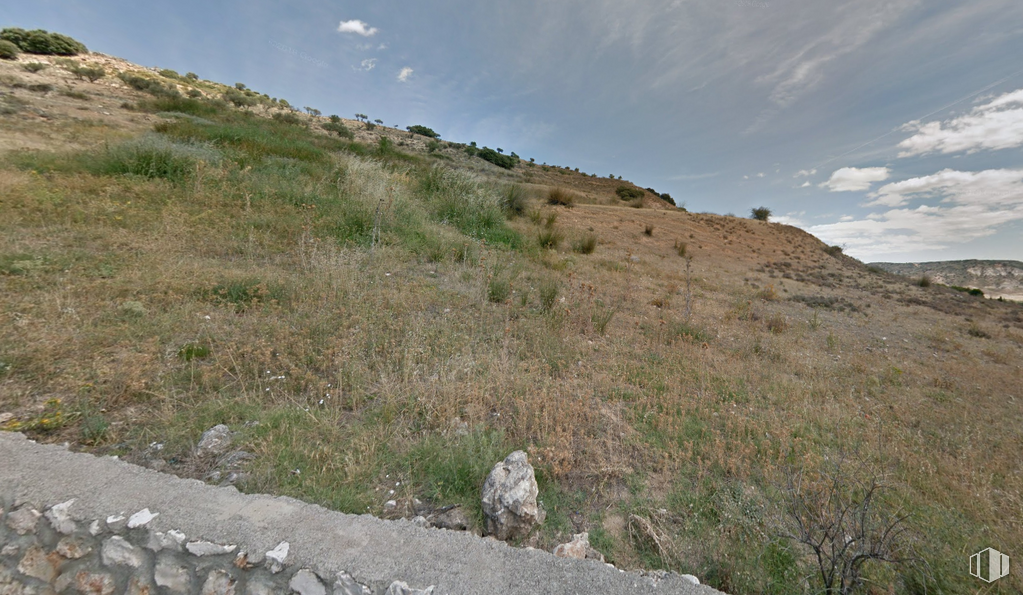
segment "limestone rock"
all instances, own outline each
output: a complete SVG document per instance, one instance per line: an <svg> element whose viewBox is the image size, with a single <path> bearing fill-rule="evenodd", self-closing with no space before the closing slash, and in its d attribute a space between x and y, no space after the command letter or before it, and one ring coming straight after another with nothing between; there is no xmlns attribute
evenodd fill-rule
<svg viewBox="0 0 1023 595"><path fill-rule="evenodd" d="M119 565L129 566L135 568L140 567L144 561L144 557L141 549L134 546L129 542L120 536L112 536L103 543L101 550L101 557L104 565L110 566Z"/></svg>
<svg viewBox="0 0 1023 595"><path fill-rule="evenodd" d="M33 508L27 506L18 509L8 514L7 519L7 523L8 527L20 535L25 535L35 530L38 520L43 515Z"/></svg>
<svg viewBox="0 0 1023 595"><path fill-rule="evenodd" d="M238 545L222 545L206 541L193 541L188 543L184 546L188 552L197 556L205 556L226 554L234 552Z"/></svg>
<svg viewBox="0 0 1023 595"><path fill-rule="evenodd" d="M372 595L369 588L357 582L352 576L342 571L337 573L333 587L333 595Z"/></svg>
<svg viewBox="0 0 1023 595"><path fill-rule="evenodd" d="M161 557L157 562L154 573L154 580L157 586L165 588L171 592L176 593L189 593L191 589L191 576L188 568L176 564L171 557Z"/></svg>
<svg viewBox="0 0 1023 595"><path fill-rule="evenodd" d="M224 454L230 446L232 438L228 426L220 424L211 428L204 432L196 448L196 455L200 457L211 456L218 456Z"/></svg>
<svg viewBox="0 0 1023 595"><path fill-rule="evenodd" d="M266 552L265 557L267 562L267 566L271 573L275 574L283 570L284 564L289 552L290 545L287 541L283 541L272 550Z"/></svg>
<svg viewBox="0 0 1023 595"><path fill-rule="evenodd" d="M151 513L147 507L133 514L128 520L127 527L131 529L144 526L160 514L158 513Z"/></svg>
<svg viewBox="0 0 1023 595"><path fill-rule="evenodd" d="M292 578L289 582L289 588L301 595L327 595L326 589L314 572L308 569L300 569Z"/></svg>
<svg viewBox="0 0 1023 595"><path fill-rule="evenodd" d="M538 488L533 468L528 462L526 452L516 450L494 466L484 484L482 492L482 506L486 521L486 532L500 540L526 536L537 525L542 523L545 517L545 512L537 503Z"/></svg>
<svg viewBox="0 0 1023 595"><path fill-rule="evenodd" d="M697 585L701 584L699 579L695 576L690 574L682 574L681 577L682 578L696 585Z"/></svg>
<svg viewBox="0 0 1023 595"><path fill-rule="evenodd" d="M123 595L152 595L156 590L147 578L136 575L129 578L127 587Z"/></svg>
<svg viewBox="0 0 1023 595"><path fill-rule="evenodd" d="M212 570L209 574L201 589L200 595L235 595L236 591L236 581L226 572L222 570Z"/></svg>
<svg viewBox="0 0 1023 595"><path fill-rule="evenodd" d="M116 589L116 584L112 576L107 573L92 573L85 571L80 571L75 576L75 587L80 593L88 595L112 595Z"/></svg>
<svg viewBox="0 0 1023 595"><path fill-rule="evenodd" d="M166 549L181 552L186 538L185 534L175 530L171 530L166 533L156 531L149 534L149 538L146 547L154 552L158 552Z"/></svg>
<svg viewBox="0 0 1023 595"><path fill-rule="evenodd" d="M47 555L40 547L33 545L26 552L18 566L18 571L27 576L35 578L48 583L53 581L56 577L58 573L60 561L59 557L53 554Z"/></svg>
<svg viewBox="0 0 1023 595"><path fill-rule="evenodd" d="M399 581L393 581L385 592L385 595L431 595L436 587L432 586L425 589L411 589L405 582Z"/></svg>
<svg viewBox="0 0 1023 595"><path fill-rule="evenodd" d="M69 509L75 500L71 500L55 505L48 510L45 514L46 517L57 532L67 535L73 533L76 528L75 522L70 517Z"/></svg>
<svg viewBox="0 0 1023 595"><path fill-rule="evenodd" d="M585 532L573 535L573 539L571 542L558 545L554 550L553 554L558 557L578 559L593 559L604 563L604 558L602 554L590 546L588 539L588 533Z"/></svg>
<svg viewBox="0 0 1023 595"><path fill-rule="evenodd" d="M82 538L70 537L64 537L58 543L56 547L56 552L65 558L70 559L78 559L83 557L92 551L92 547L86 543Z"/></svg>

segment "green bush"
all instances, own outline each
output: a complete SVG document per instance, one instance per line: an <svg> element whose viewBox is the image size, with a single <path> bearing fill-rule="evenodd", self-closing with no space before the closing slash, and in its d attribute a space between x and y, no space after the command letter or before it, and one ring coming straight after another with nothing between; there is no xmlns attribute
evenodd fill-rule
<svg viewBox="0 0 1023 595"><path fill-rule="evenodd" d="M628 201L633 200L642 199L645 193L643 189L623 185L619 185L615 191L616 195L622 200Z"/></svg>
<svg viewBox="0 0 1023 595"><path fill-rule="evenodd" d="M75 55L88 52L87 48L81 43L67 36L38 29L30 31L18 28L6 28L0 31L0 39L11 42L24 52L33 54L48 55Z"/></svg>
<svg viewBox="0 0 1023 595"><path fill-rule="evenodd" d="M304 126L305 122L296 114L289 112L275 112L272 116L273 120L284 123L299 126Z"/></svg>
<svg viewBox="0 0 1023 595"><path fill-rule="evenodd" d="M352 140L354 139L354 133L344 125L339 116L335 115L331 115L329 118L330 121L321 125L323 129L334 133L340 137Z"/></svg>
<svg viewBox="0 0 1023 595"><path fill-rule="evenodd" d="M162 178L177 182L181 182L188 178L199 161L214 162L219 161L220 157L219 153L206 147L173 142L157 135L148 135L113 147L98 155L89 168L94 173L104 175L134 175L150 178Z"/></svg>
<svg viewBox="0 0 1023 595"><path fill-rule="evenodd" d="M237 107L244 107L256 105L258 103L257 99L237 89L228 88L222 95L223 99L233 104Z"/></svg>
<svg viewBox="0 0 1023 595"><path fill-rule="evenodd" d="M510 217L516 217L524 214L527 203L526 193L522 186L516 184L512 184L505 187L502 194L502 206L506 214Z"/></svg>
<svg viewBox="0 0 1023 595"><path fill-rule="evenodd" d="M116 76L133 89L146 92L157 97L180 97L180 94L175 87L168 86L157 80L140 76L126 72L121 72Z"/></svg>
<svg viewBox="0 0 1023 595"><path fill-rule="evenodd" d="M505 169L513 169L519 160L515 157L503 155L494 150L487 147L482 147L484 148L476 150L475 156L485 160Z"/></svg>
<svg viewBox="0 0 1023 595"><path fill-rule="evenodd" d="M427 146L427 152L431 153L435 152L441 148L440 144L436 139L428 141Z"/></svg>
<svg viewBox="0 0 1023 595"><path fill-rule="evenodd" d="M24 70L31 73L36 73L45 69L49 67L49 64L38 62L30 62L21 65ZM0 42L1 46L3 42Z"/></svg>
<svg viewBox="0 0 1023 595"><path fill-rule="evenodd" d="M12 42L7 40L0 40L0 59L13 60L17 58L20 52L20 48Z"/></svg>
<svg viewBox="0 0 1023 595"><path fill-rule="evenodd" d="M88 79L90 82L94 82L107 74L104 68L100 66L94 67L87 67L77 63L73 63L67 66L68 70L75 75L78 80Z"/></svg>
<svg viewBox="0 0 1023 595"><path fill-rule="evenodd" d="M760 221L768 221L772 213L770 209L766 207L761 206L756 208L751 209L751 218Z"/></svg>
<svg viewBox="0 0 1023 595"><path fill-rule="evenodd" d="M553 226L546 227L546 226L538 230L538 243L541 248L550 249L557 249L563 239L563 235L560 230Z"/></svg>
<svg viewBox="0 0 1023 595"><path fill-rule="evenodd" d="M435 139L440 138L440 135L428 127L420 125L413 125L406 128L409 132L420 135Z"/></svg>
<svg viewBox="0 0 1023 595"><path fill-rule="evenodd" d="M583 254L589 254L594 253L597 242L597 238L595 234L591 233L588 233L575 241L573 245L573 250L578 253Z"/></svg>

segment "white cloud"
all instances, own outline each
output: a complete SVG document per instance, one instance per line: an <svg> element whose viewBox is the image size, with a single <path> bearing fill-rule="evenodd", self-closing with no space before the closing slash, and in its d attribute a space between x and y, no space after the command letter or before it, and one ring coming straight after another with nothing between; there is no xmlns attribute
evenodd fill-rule
<svg viewBox="0 0 1023 595"><path fill-rule="evenodd" d="M371 27L366 23L360 20L351 20L347 21L341 21L337 30L342 33L354 33L366 37L372 36L378 32L378 28Z"/></svg>
<svg viewBox="0 0 1023 595"><path fill-rule="evenodd" d="M759 178L761 178L765 177L765 174L762 172L761 172L757 174L758 179Z"/></svg>
<svg viewBox="0 0 1023 595"><path fill-rule="evenodd" d="M844 216L836 223L811 226L807 230L828 243L846 246L849 253L862 259L887 254L894 254L943 249L995 234L1000 227L1023 219L1023 169L1015 170L988 170L977 172L946 170L931 175L886 185L871 195L878 198L872 203L903 207L910 199L923 199L933 204L923 204L914 208L894 208L881 213L873 213L855 221Z"/></svg>
<svg viewBox="0 0 1023 595"><path fill-rule="evenodd" d="M415 71L410 67L403 67L398 74L397 79L400 82L407 82L409 78Z"/></svg>
<svg viewBox="0 0 1023 595"><path fill-rule="evenodd" d="M804 181L804 183L799 187L801 188L810 187L811 185L812 184L808 181Z"/></svg>
<svg viewBox="0 0 1023 595"><path fill-rule="evenodd" d="M673 176L666 178L673 181L690 181L703 179L710 178L718 176L721 172L711 172L713 173L691 174L682 174Z"/></svg>
<svg viewBox="0 0 1023 595"><path fill-rule="evenodd" d="M985 149L996 150L1023 146L1023 88L1002 95L974 108L970 113L944 122L933 121L923 125L918 121L912 121L903 126L903 130L914 131L914 135L902 141L898 146L901 150L899 158L938 152L944 154L963 152L972 153Z"/></svg>
<svg viewBox="0 0 1023 595"><path fill-rule="evenodd" d="M861 168L847 167L834 171L829 180L821 184L820 187L829 189L831 192L860 191L869 189L872 183L885 180L890 176L890 170L886 167Z"/></svg>
<svg viewBox="0 0 1023 595"><path fill-rule="evenodd" d="M795 174L794 173L794 178L804 177L808 177L816 174L818 169L814 169L808 170L801 170Z"/></svg>
<svg viewBox="0 0 1023 595"><path fill-rule="evenodd" d="M370 71L374 69L376 65L376 59L366 59L361 62L359 70Z"/></svg>

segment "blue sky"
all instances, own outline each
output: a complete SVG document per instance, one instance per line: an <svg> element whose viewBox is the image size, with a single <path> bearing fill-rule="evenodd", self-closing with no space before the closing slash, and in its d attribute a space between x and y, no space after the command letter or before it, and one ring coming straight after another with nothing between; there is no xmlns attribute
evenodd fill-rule
<svg viewBox="0 0 1023 595"><path fill-rule="evenodd" d="M752 207L768 206L779 220L799 226L863 260L912 261L979 258L1023 260L1023 3L1018 0L829 0L649 0L645 1L569 0L470 2L464 0L236 2L35 1L0 7L0 26L42 28L69 34L97 51L226 83L243 82L255 90L349 118L358 112L392 125L424 124L453 141L474 142L603 176L614 174L671 195L690 210L747 215Z"/></svg>

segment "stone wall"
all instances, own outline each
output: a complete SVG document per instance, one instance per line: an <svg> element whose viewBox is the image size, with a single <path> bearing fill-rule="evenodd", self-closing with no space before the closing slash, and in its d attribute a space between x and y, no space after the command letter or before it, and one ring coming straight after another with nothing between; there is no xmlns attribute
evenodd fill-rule
<svg viewBox="0 0 1023 595"><path fill-rule="evenodd" d="M128 516L117 514L101 519L77 521L70 516L73 499L42 510L28 502L17 503L0 492L0 595L42 595L71 591L93 595L146 595L160 593L206 595L265 595L294 592L304 595L369 595L375 591L342 571L330 576L319 575L309 568L286 567L289 543L282 542L272 550L262 553L245 551L236 544L224 544L189 538L185 533L172 529L165 532L149 529L149 523L160 514L144 508ZM432 586L422 590L410 589L404 582L394 581L384 589L375 590L390 595L423 595L434 592Z"/></svg>

